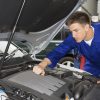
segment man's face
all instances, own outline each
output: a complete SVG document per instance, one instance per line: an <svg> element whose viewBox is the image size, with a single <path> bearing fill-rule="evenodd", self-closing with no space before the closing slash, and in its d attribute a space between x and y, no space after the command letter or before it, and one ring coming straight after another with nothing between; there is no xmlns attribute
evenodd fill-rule
<svg viewBox="0 0 100 100"><path fill-rule="evenodd" d="M82 41L83 39L84 41L87 35L87 32L89 27L87 25L78 23L74 23L70 25L69 28L72 33L73 38L77 41L75 42L79 42L78 43Z"/></svg>

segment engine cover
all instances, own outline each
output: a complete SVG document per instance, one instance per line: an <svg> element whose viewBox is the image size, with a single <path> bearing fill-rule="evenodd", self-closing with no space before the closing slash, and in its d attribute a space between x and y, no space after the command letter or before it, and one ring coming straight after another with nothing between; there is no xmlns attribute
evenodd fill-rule
<svg viewBox="0 0 100 100"><path fill-rule="evenodd" d="M14 95L20 95L20 97L23 97L26 92L27 95L29 94L34 98L34 97L39 99L40 100L61 100L65 98L66 93L69 93L68 86L71 84L64 82L66 81L57 78L50 75L44 76L37 75L35 74L31 71L24 71L26 72L21 72L14 75L10 75L12 76L7 77L2 80L3 84L5 84L10 87L11 87L12 90ZM27 97L26 96L25 94L25 97L26 98L29 98ZM31 99L25 99L27 100L31 100ZM32 100L35 100L33 98Z"/></svg>

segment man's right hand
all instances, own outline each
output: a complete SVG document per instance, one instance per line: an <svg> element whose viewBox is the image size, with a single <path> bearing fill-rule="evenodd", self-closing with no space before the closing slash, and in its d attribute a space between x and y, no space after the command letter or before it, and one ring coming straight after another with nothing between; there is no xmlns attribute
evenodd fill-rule
<svg viewBox="0 0 100 100"><path fill-rule="evenodd" d="M51 61L47 58L45 58L42 62L37 65L33 67L33 72L37 74L42 75L43 75L44 77L45 73L44 69L50 64L51 64Z"/></svg>
<svg viewBox="0 0 100 100"><path fill-rule="evenodd" d="M39 75L43 75L44 77L45 73L45 72L43 68L40 67L42 66L37 65L33 67L33 72Z"/></svg>

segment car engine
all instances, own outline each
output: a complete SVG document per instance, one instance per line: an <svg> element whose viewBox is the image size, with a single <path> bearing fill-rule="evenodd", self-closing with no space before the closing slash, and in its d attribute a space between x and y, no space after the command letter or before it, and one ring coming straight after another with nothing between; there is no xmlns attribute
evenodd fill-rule
<svg viewBox="0 0 100 100"><path fill-rule="evenodd" d="M90 99L94 97L95 92L97 92L96 95L97 95L96 98L99 98L99 99L92 99L94 100L98 100L100 99L100 97L99 97L97 93L99 93L100 85L96 83L98 79L90 75L88 75L84 73L75 72L73 73L72 71L62 68L59 67L59 66L54 69L47 68L46 70L46 74L45 76L37 75L32 72L32 67L30 68L29 66L33 66L35 62L33 64L33 61L29 60L28 59L26 63L25 60L26 58L29 59L28 57L24 57L23 64L22 61L22 57L19 61L21 60L21 63L18 64L18 60L19 58L14 59L10 61L9 59L9 62L10 64L7 63L8 66L7 67L5 62L5 68L3 69L0 81L0 100L92 100ZM4 69L6 71L6 69L10 69L5 72L4 73ZM17 60L17 66L14 62L16 62ZM13 62L14 64L12 65L10 65Z"/></svg>

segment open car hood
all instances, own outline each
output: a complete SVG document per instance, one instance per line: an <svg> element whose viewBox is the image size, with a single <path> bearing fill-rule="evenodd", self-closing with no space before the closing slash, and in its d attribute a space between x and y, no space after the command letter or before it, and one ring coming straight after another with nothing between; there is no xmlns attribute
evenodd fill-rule
<svg viewBox="0 0 100 100"><path fill-rule="evenodd" d="M19 46L23 47L29 53L34 55L38 53L46 47L49 43L52 38L60 31L68 17L82 4L84 0L0 0L0 40L8 40L10 34L14 29L15 28L15 33L13 38L13 42L17 44ZM18 17L19 19L16 25L16 28L14 26L17 20ZM20 10L21 12L20 16L18 16ZM23 9L21 8L22 6L23 8ZM2 34L3 33L5 34Z"/></svg>

